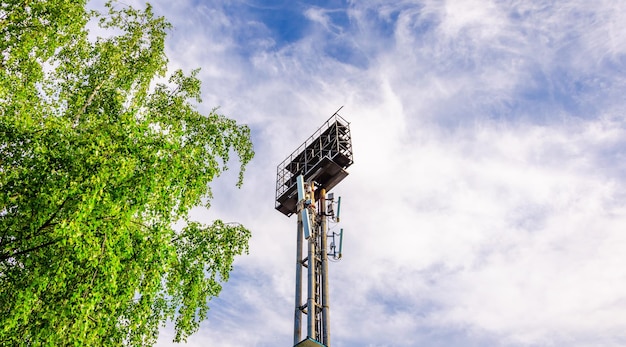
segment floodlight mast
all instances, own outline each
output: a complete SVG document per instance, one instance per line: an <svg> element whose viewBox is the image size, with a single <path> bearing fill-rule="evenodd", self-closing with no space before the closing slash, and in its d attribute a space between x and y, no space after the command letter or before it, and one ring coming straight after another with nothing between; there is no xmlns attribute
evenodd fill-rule
<svg viewBox="0 0 626 347"><path fill-rule="evenodd" d="M294 320L294 347L330 347L330 333L328 264L330 255L335 259L340 259L343 228L340 234L332 233L328 235L328 224L330 220L338 222L339 207L340 198L335 202L332 194L325 194L348 175L347 168L353 163L352 148L349 124L338 113L341 107L310 137L284 161L277 167L276 209L288 216L297 212L295 309ZM304 304L302 298L302 286L303 268L307 268L307 298ZM302 314L306 314L306 337L302 341ZM307 254L303 259L303 241L307 239ZM335 243L335 235L340 237L339 254ZM337 204L337 217L335 218L333 204ZM332 240L330 248L327 241L330 236Z"/></svg>

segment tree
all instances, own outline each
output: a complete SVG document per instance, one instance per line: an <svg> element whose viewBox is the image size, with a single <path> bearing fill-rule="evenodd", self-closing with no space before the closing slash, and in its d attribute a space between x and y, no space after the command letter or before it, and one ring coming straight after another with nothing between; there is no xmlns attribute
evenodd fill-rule
<svg viewBox="0 0 626 347"><path fill-rule="evenodd" d="M220 282L227 281L234 257L246 252L250 232L241 225L217 221L205 226L186 217L190 208L207 203L211 197L209 183L224 170L231 154L236 153L240 163L238 187L242 184L244 168L254 155L248 128L213 111L205 117L193 106L200 101L200 85L196 70L187 76L181 71L174 72L167 83L156 83L166 72L164 41L169 23L153 14L149 4L144 11L109 3L106 15L85 11L85 1L67 0L11 0L0 3L0 196L0 345L139 345L151 345L156 341L159 327L169 320L175 321L176 341L185 340L208 314L208 300L221 292ZM111 35L89 41L86 26L90 20L97 20ZM185 227L177 230L172 225L182 221Z"/></svg>

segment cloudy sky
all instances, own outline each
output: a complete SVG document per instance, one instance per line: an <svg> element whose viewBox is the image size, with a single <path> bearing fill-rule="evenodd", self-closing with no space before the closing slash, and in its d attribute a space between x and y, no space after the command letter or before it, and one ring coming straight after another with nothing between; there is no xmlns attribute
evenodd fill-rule
<svg viewBox="0 0 626 347"><path fill-rule="evenodd" d="M288 218L274 209L276 166L338 109L351 126L355 162L348 177L333 190L342 197L342 227L345 231L343 261L330 264L331 338L333 347L380 346L626 346L626 28L626 4L622 0L570 1L493 0L314 1L268 0L153 0L154 10L175 25L168 38L167 50L172 70L201 68L204 112L220 105L219 112L250 125L257 155L247 170L243 189L235 189L236 167L215 182L213 208L193 211L195 219L240 221L253 231L250 254L239 258L221 296L212 300L209 318L185 346L292 346L296 217ZM170 326L163 329L157 346L173 346ZM140 0L125 0L125 4L142 5Z"/></svg>

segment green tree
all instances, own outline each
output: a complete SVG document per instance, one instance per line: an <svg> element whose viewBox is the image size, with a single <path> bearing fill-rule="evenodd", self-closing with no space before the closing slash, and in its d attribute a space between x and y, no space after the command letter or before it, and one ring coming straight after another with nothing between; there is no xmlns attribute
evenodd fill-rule
<svg viewBox="0 0 626 347"><path fill-rule="evenodd" d="M163 48L168 22L152 13L150 5L144 11L109 3L105 15L87 11L83 0L10 0L0 3L0 219L0 345L107 345L151 345L156 341L159 327L167 321L175 321L176 341L185 340L207 315L209 299L221 291L220 283L227 280L235 256L246 252L250 232L241 225L218 221L206 226L187 219L189 208L207 203L211 197L209 183L225 169L230 155L237 153L240 165L238 186L242 184L244 168L254 155L249 128L214 112L202 116L193 105L200 102L200 83L194 70L189 76L176 70L166 83L156 84L158 78L165 77L167 60ZM89 41L86 25L91 20L98 21L109 36ZM186 225L182 230L172 228L175 223Z"/></svg>

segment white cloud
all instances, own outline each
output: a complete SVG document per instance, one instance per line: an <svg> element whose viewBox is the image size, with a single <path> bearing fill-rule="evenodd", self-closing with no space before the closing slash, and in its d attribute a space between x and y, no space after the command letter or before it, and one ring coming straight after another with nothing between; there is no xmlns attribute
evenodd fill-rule
<svg viewBox="0 0 626 347"><path fill-rule="evenodd" d="M292 340L295 223L273 209L276 166L342 104L342 115L351 122L355 161L346 180L334 190L343 197L344 260L331 266L331 318L333 346L491 345L496 346L617 346L626 344L626 273L624 262L626 211L626 118L624 112L626 36L620 26L626 15L624 8L613 1L587 2L467 1L352 1L346 9L350 23L338 30L324 8L309 9L304 16L343 38L368 59L365 65L352 65L324 52L323 34L313 30L300 39L280 47L261 21L233 14L220 4L160 3L156 8L177 26L169 41L169 56L173 67L203 68L205 109L221 104L221 112L251 125L257 151L242 190L233 191L235 170L219 180L211 211L196 211L198 218L238 220L253 230L250 255L238 259L232 280L214 303L209 319L187 345L253 346L288 345ZM264 40L258 44L237 39L243 24ZM168 347L166 328L159 345Z"/></svg>
<svg viewBox="0 0 626 347"><path fill-rule="evenodd" d="M304 13L306 18L322 26L326 31L333 32L339 28L333 24L331 19L327 16L327 10L315 7L309 7Z"/></svg>

